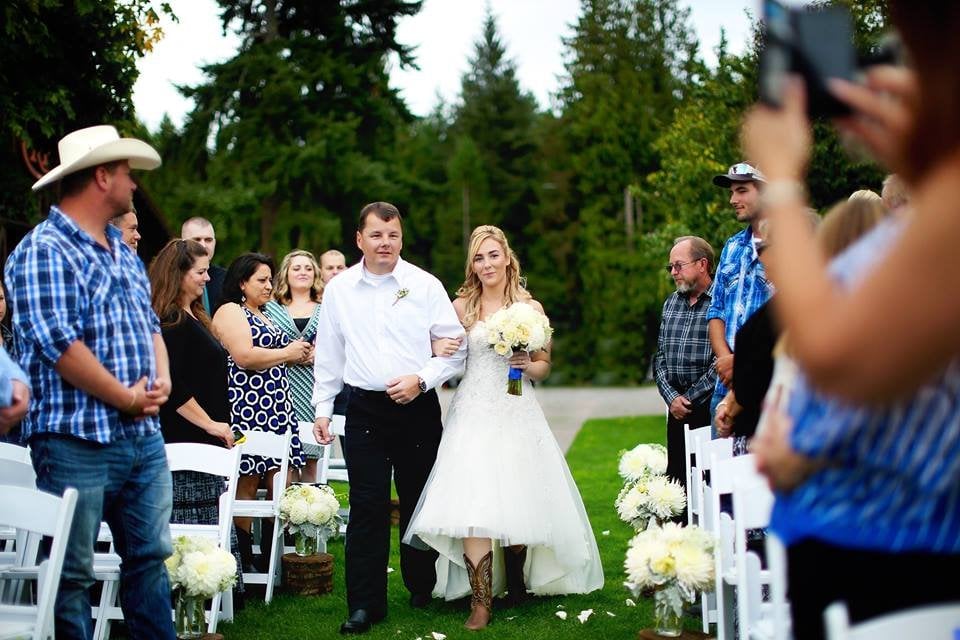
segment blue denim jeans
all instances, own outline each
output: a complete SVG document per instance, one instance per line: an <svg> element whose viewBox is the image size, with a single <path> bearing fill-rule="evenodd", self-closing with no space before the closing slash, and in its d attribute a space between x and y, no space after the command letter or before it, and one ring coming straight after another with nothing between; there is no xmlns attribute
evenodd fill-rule
<svg viewBox="0 0 960 640"><path fill-rule="evenodd" d="M113 535L115 548L122 560L120 598L125 621L131 638L175 638L172 620L170 587L164 561L172 552L169 527L172 499L171 475L167 464L162 436L159 432L152 435L122 440L106 445L58 434L38 434L30 439L31 452L39 489L59 495L70 485L78 490L79 496L67 546L55 611L57 638L92 638L93 627L90 603L90 587L94 584L93 559L94 546L101 520L107 521Z"/></svg>

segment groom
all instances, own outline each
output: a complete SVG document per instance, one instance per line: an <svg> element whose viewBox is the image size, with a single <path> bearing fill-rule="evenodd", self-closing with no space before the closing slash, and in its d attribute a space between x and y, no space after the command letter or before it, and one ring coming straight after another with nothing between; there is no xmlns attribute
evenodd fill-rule
<svg viewBox="0 0 960 640"><path fill-rule="evenodd" d="M442 430L436 387L464 370L466 340L452 357L432 357L431 340L438 337L459 338L465 333L439 279L400 258L402 243L401 215L394 205L375 201L361 210L356 240L363 260L327 283L318 322L314 366L315 436L322 445L333 441L329 428L333 400L345 382L352 387L346 418L345 454L350 484L350 515L346 540L346 574L348 618L340 627L341 634L365 632L387 614L387 566L390 542L389 501L392 470L400 502L400 535L402 539L435 460ZM435 582L436 551L422 551L401 543L401 570L413 608L428 605Z"/></svg>

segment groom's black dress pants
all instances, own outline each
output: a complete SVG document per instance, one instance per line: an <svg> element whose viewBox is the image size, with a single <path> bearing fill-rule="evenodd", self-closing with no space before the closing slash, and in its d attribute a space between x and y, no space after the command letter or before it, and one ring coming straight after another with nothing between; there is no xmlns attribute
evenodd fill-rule
<svg viewBox="0 0 960 640"><path fill-rule="evenodd" d="M441 412L436 392L432 390L406 405L398 405L383 392L353 388L345 420L345 453L350 489L350 514L346 538L346 578L348 611L363 609L375 614L385 614L387 610L387 570L391 530L389 512L391 469L396 484L400 505L400 539L404 536L425 484L434 464L442 433ZM437 552L419 550L405 544L400 545L401 571L405 586L412 593L431 593L436 580L435 563Z"/></svg>

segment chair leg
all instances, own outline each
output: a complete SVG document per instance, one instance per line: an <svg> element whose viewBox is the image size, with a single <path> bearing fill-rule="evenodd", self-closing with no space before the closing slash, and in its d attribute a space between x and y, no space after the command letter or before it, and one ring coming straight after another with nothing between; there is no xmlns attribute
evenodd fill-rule
<svg viewBox="0 0 960 640"><path fill-rule="evenodd" d="M280 569L280 558L282 550L282 542L278 543L278 539L282 539L282 532L278 518L275 518L268 528L272 535L270 541L269 554L269 560L265 598L266 603L271 603L276 577ZM263 520L263 530L267 532L267 521ZM263 542L265 538L261 538L261 548Z"/></svg>

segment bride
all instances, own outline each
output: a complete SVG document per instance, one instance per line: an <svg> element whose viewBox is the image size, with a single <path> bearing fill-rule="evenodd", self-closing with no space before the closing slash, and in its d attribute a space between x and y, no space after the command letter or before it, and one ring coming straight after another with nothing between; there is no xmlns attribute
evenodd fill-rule
<svg viewBox="0 0 960 640"><path fill-rule="evenodd" d="M536 397L531 381L543 381L550 373L550 350L519 354L507 359L497 355L487 343L483 319L514 302L526 302L542 314L543 308L522 286L518 261L501 229L488 225L477 227L471 235L464 281L453 304L467 332L469 348L465 374L451 402L437 459L405 536L406 543L439 551L434 595L451 601L472 593L470 616L464 625L469 629L483 629L491 619L492 596L507 590L509 604L520 603L531 592L538 595L590 592L603 586L603 574L596 542L578 491ZM506 393L508 366L523 370L523 388L520 397ZM451 340L448 349L457 348Z"/></svg>

